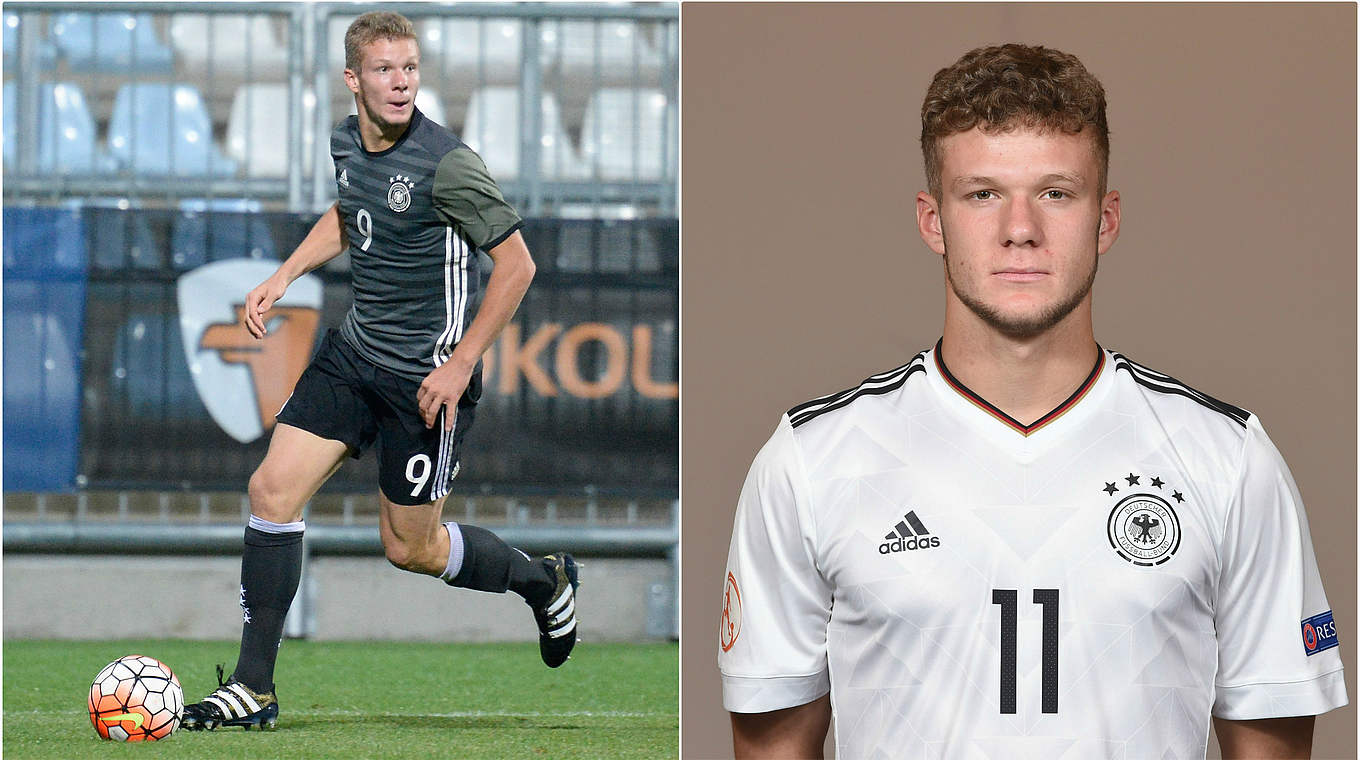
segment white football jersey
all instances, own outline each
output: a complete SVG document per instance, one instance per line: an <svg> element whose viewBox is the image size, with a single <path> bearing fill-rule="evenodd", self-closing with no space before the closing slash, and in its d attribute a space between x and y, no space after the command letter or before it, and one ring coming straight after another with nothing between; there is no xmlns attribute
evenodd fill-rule
<svg viewBox="0 0 1360 760"><path fill-rule="evenodd" d="M740 496L729 554L719 641L725 708L735 712L762 712L800 705L831 692L838 756L860 758L1123 758L1203 758L1210 718L1247 719L1318 714L1347 703L1335 627L1321 583L1301 499L1287 467L1255 416L1104 349L1090 375L1070 399L1032 425L1021 425L961 385L939 361L939 345L903 366L789 411L754 461Z"/></svg>

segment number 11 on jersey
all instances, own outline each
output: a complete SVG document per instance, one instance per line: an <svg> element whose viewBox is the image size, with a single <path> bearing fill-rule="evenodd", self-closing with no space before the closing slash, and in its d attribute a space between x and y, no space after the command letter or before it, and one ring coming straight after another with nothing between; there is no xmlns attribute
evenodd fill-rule
<svg viewBox="0 0 1360 760"><path fill-rule="evenodd" d="M1000 713L1015 715L1017 695L1017 611L1018 592L1014 589L992 589L992 604L1000 606ZM1058 713L1058 623L1059 589L1033 589L1033 603L1042 606L1041 677L1041 705L1043 713Z"/></svg>

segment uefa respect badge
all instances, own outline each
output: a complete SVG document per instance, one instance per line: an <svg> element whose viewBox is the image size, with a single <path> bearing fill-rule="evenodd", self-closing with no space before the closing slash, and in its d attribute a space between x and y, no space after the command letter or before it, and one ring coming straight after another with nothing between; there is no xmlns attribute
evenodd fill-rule
<svg viewBox="0 0 1360 760"><path fill-rule="evenodd" d="M1319 652L1339 646L1339 641L1332 612L1330 610L1302 621L1301 626L1302 637L1306 655L1310 656Z"/></svg>

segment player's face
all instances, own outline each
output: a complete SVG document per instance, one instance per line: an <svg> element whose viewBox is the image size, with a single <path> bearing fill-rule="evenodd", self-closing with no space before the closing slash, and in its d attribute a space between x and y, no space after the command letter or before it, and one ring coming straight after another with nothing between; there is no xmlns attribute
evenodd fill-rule
<svg viewBox="0 0 1360 760"><path fill-rule="evenodd" d="M1100 195L1100 164L1093 137L1085 133L1040 132L1024 129L990 135L977 128L942 139L941 198L918 194L918 222L923 239L945 260L947 297L993 329L1012 337L1031 337L1048 331L1079 308L1089 316L1089 297L1099 258L1118 237L1119 199L1117 192Z"/></svg>
<svg viewBox="0 0 1360 760"><path fill-rule="evenodd" d="M383 132L405 126L411 118L419 82L419 49L415 39L378 39L362 49L359 71L345 70L346 85L356 94L360 113Z"/></svg>

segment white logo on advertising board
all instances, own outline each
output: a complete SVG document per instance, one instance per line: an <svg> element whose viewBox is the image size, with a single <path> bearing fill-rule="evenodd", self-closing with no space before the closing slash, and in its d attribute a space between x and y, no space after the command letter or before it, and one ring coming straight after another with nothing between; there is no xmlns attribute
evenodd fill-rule
<svg viewBox="0 0 1360 760"><path fill-rule="evenodd" d="M267 333L261 341L252 337L243 326L244 302L247 293L274 273L279 262L243 258L214 262L192 270L179 278L177 291L180 323L186 360L198 394L216 423L234 439L244 444L256 440L273 427L274 419L311 357L324 293L320 279L310 274L297 279L265 316Z"/></svg>

